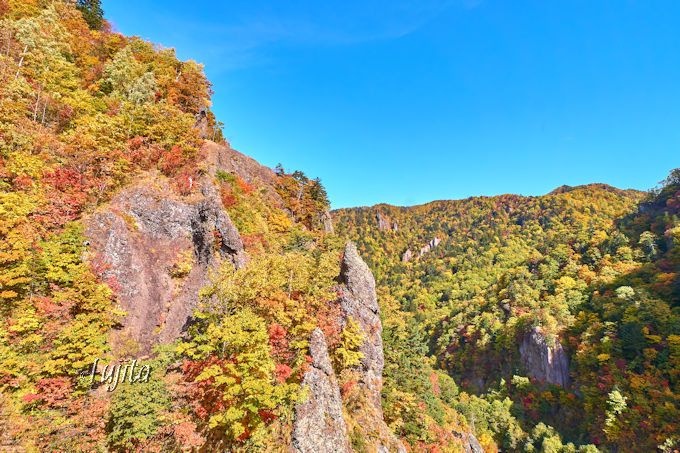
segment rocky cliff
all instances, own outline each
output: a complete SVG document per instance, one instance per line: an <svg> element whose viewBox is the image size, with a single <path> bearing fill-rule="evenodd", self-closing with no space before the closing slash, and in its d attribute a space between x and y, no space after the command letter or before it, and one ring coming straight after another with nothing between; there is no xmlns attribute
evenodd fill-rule
<svg viewBox="0 0 680 453"><path fill-rule="evenodd" d="M552 346L548 341L542 332L539 328L533 328L530 332L525 335L520 345L520 349L521 360L527 374L531 377L539 381L562 386L567 387L569 383L568 362L567 356L561 344L557 340Z"/></svg>
<svg viewBox="0 0 680 453"><path fill-rule="evenodd" d="M172 341L179 336L198 300L198 291L207 284L208 269L225 258L239 268L245 264L246 258L240 236L220 202L211 183L206 178L200 182L200 194L188 201L170 196L171 191L162 179L151 179L123 190L103 209L93 214L87 222L86 232L93 250L104 268L104 274L116 287L119 302L126 314L123 330L117 333L116 347L124 347L124 343L137 342L141 352L148 353L154 343Z"/></svg>
<svg viewBox="0 0 680 453"><path fill-rule="evenodd" d="M425 255L430 252L439 245L442 241L438 237L434 237L425 245L419 250L418 257L421 258ZM401 258L401 262L404 263L410 262L414 257L413 251L409 248L402 253Z"/></svg>
<svg viewBox="0 0 680 453"><path fill-rule="evenodd" d="M126 187L86 220L86 236L106 279L115 286L121 307L127 314L123 322L123 328L114 335L114 348L132 355L147 354L154 344L173 341L181 334L197 302L199 290L208 283L208 271L226 259L238 268L245 265L247 258L240 235L222 204L214 180L215 172L220 171L236 175L248 182L263 187L271 203L278 206L282 202L275 189L275 175L271 170L227 146L206 142L203 151L205 157L199 177L193 182L199 189L186 198L176 195L166 179L155 173L148 174L134 185Z"/></svg>
<svg viewBox="0 0 680 453"><path fill-rule="evenodd" d="M119 353L138 356L149 355L154 344L172 342L182 335L197 304L199 290L209 283L209 272L225 260L237 268L247 266L248 260L241 237L222 203L214 177L217 171L227 172L261 188L272 205L281 206L282 200L275 190L276 176L267 168L228 147L209 142L204 146L205 155L204 170L194 183L200 189L185 197L174 194L164 177L150 173L133 185L123 189L106 205L90 216L86 223L90 248L100 263L104 275L115 287L121 307L126 313L122 328L113 334L113 346ZM311 334L309 354L312 359L302 381L307 398L296 406L291 448L300 452L337 452L352 451L346 418L353 420L353 426L359 426L368 442L378 451L405 451L383 420L381 395L384 360L381 334L382 330L373 275L350 242L344 250L339 272L336 305L339 316L335 321L341 330L351 318L361 328L364 340L360 348L362 359L356 370L360 391L368 404L359 412L342 400L338 377L332 366L327 343L322 331L318 328ZM332 233L332 224L328 215L322 227L328 233Z"/></svg>
<svg viewBox="0 0 680 453"><path fill-rule="evenodd" d="M437 237L434 237L424 246L420 249L419 253L419 257L421 257L430 252L435 248L441 243L441 239Z"/></svg>
<svg viewBox="0 0 680 453"><path fill-rule="evenodd" d="M339 324L344 327L351 318L361 328L364 338L359 350L362 355L361 364L354 370L358 377L359 394L366 401L359 407L345 401L345 417L351 418L353 427L366 443L378 452L397 451L406 451L401 442L397 439L383 420L381 396L384 361L381 336L382 330L373 275L358 253L353 243L348 243L345 247L340 271L338 288L340 313ZM310 342L311 367L305 374L303 382L309 393L308 399L297 407L292 447L301 452L338 452L351 450L345 419L340 413L342 406L336 375L329 361L326 343L322 332L318 329L313 332Z"/></svg>
<svg viewBox="0 0 680 453"><path fill-rule="evenodd" d="M307 392L307 399L297 406L293 434L292 448L297 452L306 453L330 453L350 451L346 425L343 415L343 406L337 380L331 363L325 338L321 330L317 328L312 334L310 341L310 355L312 359L310 366L303 379L303 384Z"/></svg>
<svg viewBox="0 0 680 453"><path fill-rule="evenodd" d="M382 388L382 373L384 365L384 359L382 345L382 327L379 316L379 308L375 288L375 280L369 268L359 255L354 243L348 243L344 250L339 279L341 283L340 290L340 305L343 316L339 322L343 327L350 318L357 322L366 337L360 349L363 356L360 368L361 383L366 389L376 410L381 411L380 392Z"/></svg>
<svg viewBox="0 0 680 453"><path fill-rule="evenodd" d="M360 348L363 357L357 369L359 386L367 400L367 404L350 415L354 418L357 427L366 439L376 447L377 451L405 451L404 447L396 438L383 420L383 414L381 397L384 362L382 335L382 327L373 274L359 255L354 244L350 242L345 246L339 278L339 302L342 315L339 325L343 326L351 319L358 324L364 335L364 340Z"/></svg>

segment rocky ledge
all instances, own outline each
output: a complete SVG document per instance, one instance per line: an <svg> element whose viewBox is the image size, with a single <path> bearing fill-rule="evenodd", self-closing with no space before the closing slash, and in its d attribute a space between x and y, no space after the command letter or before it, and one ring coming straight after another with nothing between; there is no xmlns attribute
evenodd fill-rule
<svg viewBox="0 0 680 453"><path fill-rule="evenodd" d="M172 341L179 336L196 305L199 290L208 283L208 269L225 259L238 267L245 265L246 257L241 239L210 182L206 180L201 182L200 193L189 200L171 196L172 191L161 179L153 177L153 181L125 188L104 208L93 214L87 221L86 236L104 275L114 286L122 309L126 311L123 329L114 335L114 347L125 348L128 353L147 354L155 343Z"/></svg>

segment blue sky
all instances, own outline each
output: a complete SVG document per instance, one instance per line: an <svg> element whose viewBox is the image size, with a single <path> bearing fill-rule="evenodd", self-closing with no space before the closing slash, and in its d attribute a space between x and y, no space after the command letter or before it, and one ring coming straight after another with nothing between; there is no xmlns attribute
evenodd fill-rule
<svg viewBox="0 0 680 453"><path fill-rule="evenodd" d="M562 184L607 183L623 188L649 189L680 163L680 4L675 0L533 0L371 0L317 1L313 0L202 2L138 0L134 2L103 0L106 14L116 30L176 48L180 58L203 62L214 87L214 109L233 147L271 167L281 162L287 170L299 169L324 181L334 208L381 203L412 205L434 200L506 193L540 195Z"/></svg>

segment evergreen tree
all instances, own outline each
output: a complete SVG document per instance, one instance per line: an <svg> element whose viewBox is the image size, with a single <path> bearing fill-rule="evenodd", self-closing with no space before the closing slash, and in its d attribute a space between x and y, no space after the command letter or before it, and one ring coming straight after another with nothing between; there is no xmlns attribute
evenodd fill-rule
<svg viewBox="0 0 680 453"><path fill-rule="evenodd" d="M85 21L86 21L89 27L94 30L101 30L104 22L103 15L104 14L100 0L77 0L76 6L81 12Z"/></svg>

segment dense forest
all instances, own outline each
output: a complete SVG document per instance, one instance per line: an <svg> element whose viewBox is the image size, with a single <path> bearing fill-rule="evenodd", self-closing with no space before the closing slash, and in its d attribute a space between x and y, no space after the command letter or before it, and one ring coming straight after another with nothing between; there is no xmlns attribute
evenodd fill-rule
<svg viewBox="0 0 680 453"><path fill-rule="evenodd" d="M472 198L459 201L439 201L406 209L385 205L335 211L339 233L354 239L376 275L382 295L386 346L391 363L386 367L384 396L386 418L395 431L413 442L430 442L438 414L436 377L444 373L453 378L461 394L448 402L473 422L478 434L491 436L504 451L574 451L574 445L590 444L605 451L675 451L680 437L680 348L680 222L680 170L676 170L656 189L646 194L599 185L560 188L542 197L501 196ZM561 382L536 378L521 358L522 341L532 332L539 332L551 352L557 344L569 359L568 374Z"/></svg>
<svg viewBox="0 0 680 453"><path fill-rule="evenodd" d="M319 216L329 205L320 181L280 170L272 187L260 187L231 172L206 173L204 139L222 142L221 129L209 109L211 89L199 63L179 61L172 50L112 32L97 1L1 0L0 5L0 257L0 438L2 448L47 451L179 451L201 447L248 449L287 444L292 407L300 397L301 374L306 364L308 334L328 316L326 300L331 299L342 243L320 231ZM204 289L205 297L219 302L198 307L189 336L146 357L154 373L148 383L123 383L108 395L103 385L93 391L87 373L96 359L106 363L138 356L138 346L114 347L109 334L119 328L126 314L116 301L122 285L107 274L107 263L92 251L84 232L86 221L131 183L142 180L165 188L168 200L190 200L198 195L200 179L206 178L219 189L220 201L239 230L251 262L239 270L227 263L215 268L215 281ZM353 335L328 334L333 350L348 357L337 366L352 365L356 359ZM185 278L197 264L191 250L180 250L169 273L176 282ZM140 228L129 215L130 228ZM209 247L220 248L220 237Z"/></svg>
<svg viewBox="0 0 680 453"><path fill-rule="evenodd" d="M543 197L500 196L436 202L406 209L388 206L342 210L329 215L329 200L321 182L298 171L269 170L230 148L211 109L211 86L199 63L178 60L173 50L111 31L98 0L0 0L0 317L0 451L339 451L309 447L317 439L298 424L310 400L321 405L322 422L344 451L673 451L680 441L680 222L680 170L651 192L624 191L601 185L562 187ZM131 364L136 359L151 377L110 380L94 381L97 364ZM351 239L375 275L380 310L359 303L376 301L372 275L347 239ZM535 350L549 354L551 369L534 356ZM331 396L318 399L319 388Z"/></svg>

